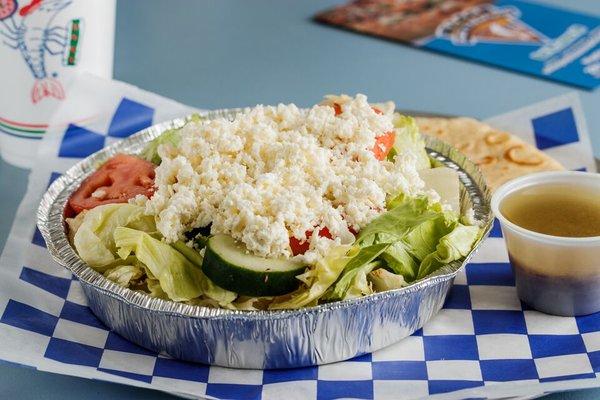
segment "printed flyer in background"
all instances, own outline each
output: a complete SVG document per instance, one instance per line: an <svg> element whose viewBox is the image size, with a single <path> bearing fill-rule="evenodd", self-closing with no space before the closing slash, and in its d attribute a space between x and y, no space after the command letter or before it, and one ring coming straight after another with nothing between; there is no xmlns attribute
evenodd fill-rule
<svg viewBox="0 0 600 400"><path fill-rule="evenodd" d="M600 18L570 11L517 0L356 0L316 15L315 20L364 33L404 42L420 47L502 67L593 90L600 84Z"/></svg>

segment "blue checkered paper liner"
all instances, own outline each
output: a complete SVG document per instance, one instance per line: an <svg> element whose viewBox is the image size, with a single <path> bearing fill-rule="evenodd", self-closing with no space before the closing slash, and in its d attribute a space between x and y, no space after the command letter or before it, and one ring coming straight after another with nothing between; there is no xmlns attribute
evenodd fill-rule
<svg viewBox="0 0 600 400"><path fill-rule="evenodd" d="M424 328L396 344L374 353L331 365L285 370L237 370L183 362L139 347L107 329L90 311L77 280L50 259L34 222L34 211L44 189L70 165L106 145L163 119L188 113L188 108L120 83L87 79L80 83L82 100L94 102L100 111L95 120L82 124L60 122L55 132L44 140L37 167L32 171L28 192L21 205L0 263L0 359L48 371L147 387L198 398L239 399L328 399L338 398L383 399L434 397L448 399L523 396L558 390L600 386L600 314L577 318L551 317L529 309L518 301L512 275L498 223L474 260L459 274L443 308ZM494 119L498 125L512 125L521 136L554 156L574 169L593 169L593 160L578 99L571 94ZM58 120L69 121L59 114ZM94 93L94 101L87 93Z"/></svg>

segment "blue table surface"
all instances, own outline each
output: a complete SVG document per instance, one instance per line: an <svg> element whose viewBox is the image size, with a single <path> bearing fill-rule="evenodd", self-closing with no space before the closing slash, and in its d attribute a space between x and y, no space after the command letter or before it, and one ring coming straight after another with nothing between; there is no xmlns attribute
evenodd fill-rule
<svg viewBox="0 0 600 400"><path fill-rule="evenodd" d="M167 0L122 0L118 2L115 58L115 78L199 108L215 108L291 102L304 106L314 104L326 93L364 93L374 100L394 100L400 108L486 118L551 97L575 90L581 97L596 156L600 156L600 90L591 92L511 72L315 24L310 17L317 12L341 1L331 0L205 0L201 1ZM0 363L0 399L165 399L173 397L163 393L115 384L56 375ZM19 202L26 189L27 172L0 161L0 248L3 248ZM569 7L574 10L600 15L600 0L543 0L548 4ZM599 389L549 395L547 399L600 399Z"/></svg>

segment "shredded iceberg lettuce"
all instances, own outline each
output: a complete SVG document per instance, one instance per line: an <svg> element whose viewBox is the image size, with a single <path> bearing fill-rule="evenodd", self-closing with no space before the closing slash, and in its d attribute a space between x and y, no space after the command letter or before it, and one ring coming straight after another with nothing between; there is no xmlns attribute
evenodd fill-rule
<svg viewBox="0 0 600 400"><path fill-rule="evenodd" d="M329 301L338 300L354 297L359 297L361 293L365 294L371 290L367 287L366 276L377 264L372 262L391 245L385 242L384 244L376 244L362 248L346 265L339 279L322 298Z"/></svg>
<svg viewBox="0 0 600 400"><path fill-rule="evenodd" d="M390 157L392 158L400 154L409 154L417 160L417 170L427 169L431 167L430 160L425 149L425 143L419 132L419 129L416 122L412 117L399 114L394 114L394 118L393 122L395 127L396 137L394 145Z"/></svg>
<svg viewBox="0 0 600 400"><path fill-rule="evenodd" d="M372 284L373 289L378 292L390 290L397 289L407 286L407 283L404 279L402 275L396 274L389 271L383 268L379 268L374 270L368 274L368 278Z"/></svg>
<svg viewBox="0 0 600 400"><path fill-rule="evenodd" d="M107 204L95 208L86 212L76 231L73 240L74 246L82 260L98 271L103 272L118 260L113 233L117 227L128 227L145 232L156 232L154 217L145 215L142 207L130 204Z"/></svg>
<svg viewBox="0 0 600 400"><path fill-rule="evenodd" d="M201 285L203 295L217 302L221 307L225 307L234 301L237 297L237 293L221 288L212 282L201 270L203 259L201 255L194 249L189 247L181 241L179 241L171 245L199 269L202 276Z"/></svg>
<svg viewBox="0 0 600 400"><path fill-rule="evenodd" d="M360 232L354 245L335 246L325 257L297 278L304 283L301 288L291 294L272 298L251 298L239 300L237 294L215 285L201 270L203 258L199 252L180 241L170 245L156 238L155 227L152 217L145 216L141 207L128 204L118 204L96 207L79 220L73 241L82 259L122 287L144 287L151 296L199 305L238 309L289 309L305 307L324 302L361 297L377 291L399 288L433 273L443 265L466 256L481 234L479 227L461 224L456 213L444 211L438 203L431 203L425 196L411 197L401 195L388 202L388 210L375 219Z"/></svg>
<svg viewBox="0 0 600 400"><path fill-rule="evenodd" d="M291 309L304 307L318 300L325 292L338 278L348 263L349 263L359 250L353 249L347 245L342 245L332 248L324 258L316 262L315 266L303 274L302 280L309 283L308 287L301 289L290 296L283 296L283 300L279 301L275 301L270 305L269 309Z"/></svg>
<svg viewBox="0 0 600 400"><path fill-rule="evenodd" d="M146 285L148 290L148 294L152 297L167 300L168 296L164 291L160 285L160 282L156 279L155 279L148 277L146 281Z"/></svg>
<svg viewBox="0 0 600 400"><path fill-rule="evenodd" d="M114 230L114 238L120 258L125 258L134 253L137 259L148 267L154 277L159 281L162 288L169 298L176 301L186 301L198 297L203 293L202 288L203 272L184 256L169 245L159 240L153 238L145 232L123 227L119 227Z"/></svg>
<svg viewBox="0 0 600 400"><path fill-rule="evenodd" d="M426 256L420 264L418 278L422 278L434 272L445 264L454 261L459 260L467 255L480 237L481 233L481 229L476 226L469 226L458 223L456 227L449 233L440 239L435 251Z"/></svg>
<svg viewBox="0 0 600 400"><path fill-rule="evenodd" d="M113 281L119 285L123 287L129 287L132 283L134 281L138 280L144 276L144 268L138 265L129 265L125 264L106 271L104 274L105 277Z"/></svg>
<svg viewBox="0 0 600 400"><path fill-rule="evenodd" d="M385 264L393 273L406 277L407 280L411 281L415 279L418 272L419 265L414 257L409 254L407 245L400 241L392 241L387 249L380 255Z"/></svg>

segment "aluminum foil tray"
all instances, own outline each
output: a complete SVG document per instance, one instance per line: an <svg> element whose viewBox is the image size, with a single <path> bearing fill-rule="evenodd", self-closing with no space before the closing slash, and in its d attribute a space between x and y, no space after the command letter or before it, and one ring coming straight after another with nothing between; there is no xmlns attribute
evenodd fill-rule
<svg viewBox="0 0 600 400"><path fill-rule="evenodd" d="M79 280L88 299L89 307L108 327L129 340L146 348L184 360L228 367L261 369L298 367L336 362L374 351L399 341L423 326L442 306L458 270L466 264L475 250L464 261L450 263L423 280L404 288L375 294L362 298L326 304L299 310L281 311L235 311L194 306L152 298L145 294L120 287L92 269L81 260L68 242L63 214L67 200L71 194L101 163L117 153L139 153L146 143L168 129L182 126L187 119L177 119L150 127L79 162L53 183L43 197L38 210L38 226L54 259L73 273ZM478 169L454 148L436 139L426 138L427 150L433 162L458 170L461 183L461 208L473 207L476 219L482 223L486 237L489 233L493 219L490 209L490 194ZM203 116L210 118L223 117L232 118L240 109L210 111Z"/></svg>

